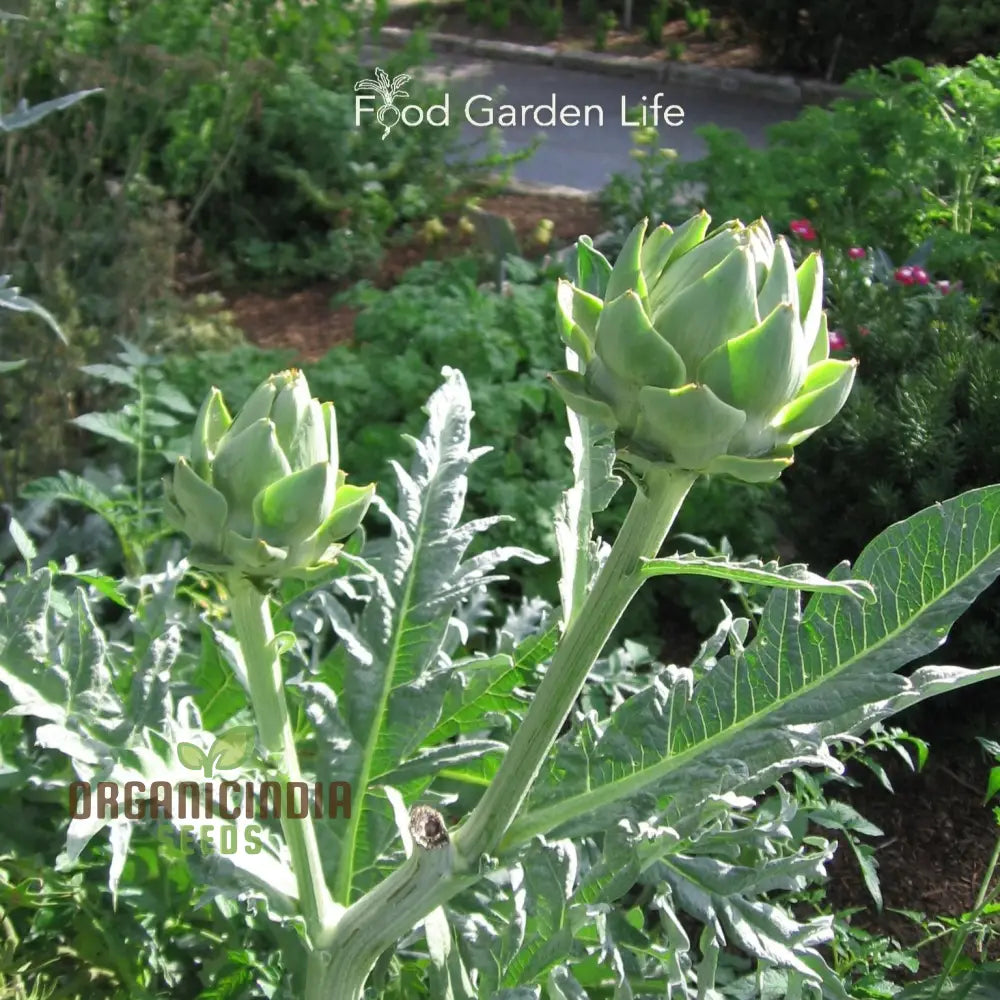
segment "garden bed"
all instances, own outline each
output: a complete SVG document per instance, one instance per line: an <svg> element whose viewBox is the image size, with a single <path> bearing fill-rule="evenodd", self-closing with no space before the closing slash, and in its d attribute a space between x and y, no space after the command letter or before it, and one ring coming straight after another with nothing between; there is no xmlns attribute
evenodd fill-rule
<svg viewBox="0 0 1000 1000"><path fill-rule="evenodd" d="M464 2L424 2L401 5L392 11L387 22L391 26L413 28L421 27L452 34L531 45L549 45L560 51L604 51L611 55L641 57L656 56L681 62L729 69L736 68L750 69L763 68L765 64L760 48L741 32L736 21L717 9L704 8L711 18L703 29L695 28L683 17L672 17L663 24L660 45L654 45L650 40L648 26L650 4L635 3L631 28L625 28L617 21L602 32L595 21L582 17L577 5L564 4L561 25L555 34L520 14L503 24L501 20L472 21L468 15L469 6Z"/></svg>
<svg viewBox="0 0 1000 1000"><path fill-rule="evenodd" d="M236 322L251 342L263 348L293 348L306 360L315 360L336 344L352 340L357 308L333 301L342 287L323 282L283 296L249 292L231 295L227 305ZM604 226L602 212L594 202L577 197L543 194L502 194L480 200L482 210L504 216L510 220L521 244L529 256L541 257L549 250L569 245L582 233L596 235ZM370 278L377 288L388 288L408 269L423 260L436 260L469 252L475 244L475 237L459 230L457 213L442 219L446 234L431 242L420 236L387 248L377 272ZM551 244L542 248L534 238L536 229L542 220L552 220L553 224Z"/></svg>
<svg viewBox="0 0 1000 1000"><path fill-rule="evenodd" d="M883 761L895 791L890 793L870 773L860 768L850 771L861 785L837 794L885 834L872 839L883 898L883 909L879 913L866 889L857 860L843 840L831 865L826 902L837 911L862 908L851 920L852 925L873 934L891 936L905 948L916 946L928 936L928 924L943 917L959 917L972 909L999 832L988 807L982 805L989 769L972 738L976 733L964 726L951 732L937 734L920 729L932 748L925 768L916 774L891 753ZM918 951L921 966L916 979L938 972L951 938L943 937ZM988 949L988 957L995 960L1000 954L995 946ZM905 914L923 914L925 919L912 919Z"/></svg>

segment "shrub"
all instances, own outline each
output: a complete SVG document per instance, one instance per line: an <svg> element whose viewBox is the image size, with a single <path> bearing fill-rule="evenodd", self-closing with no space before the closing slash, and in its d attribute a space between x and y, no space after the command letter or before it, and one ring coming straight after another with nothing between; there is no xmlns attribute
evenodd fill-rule
<svg viewBox="0 0 1000 1000"><path fill-rule="evenodd" d="M816 0L806 5L797 0L734 0L732 8L759 42L772 64L788 70L842 79L854 70L875 64L882 64L901 56L925 57L944 45L944 54L965 58L976 52L991 51L983 46L983 30L996 32L1000 17L989 5L949 0L881 0L876 4L863 0Z"/></svg>

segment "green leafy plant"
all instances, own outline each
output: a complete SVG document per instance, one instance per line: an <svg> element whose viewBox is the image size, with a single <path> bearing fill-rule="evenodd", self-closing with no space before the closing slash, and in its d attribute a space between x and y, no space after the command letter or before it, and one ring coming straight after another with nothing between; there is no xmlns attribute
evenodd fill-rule
<svg viewBox="0 0 1000 1000"><path fill-rule="evenodd" d="M646 28L646 38L650 45L658 48L662 43L662 34L667 19L668 5L667 0L659 0L651 6L648 16Z"/></svg>
<svg viewBox="0 0 1000 1000"><path fill-rule="evenodd" d="M530 22L538 27L544 37L549 40L553 40L560 35L563 25L563 19L562 0L557 0L553 3L548 0L529 0L525 5L526 14Z"/></svg>
<svg viewBox="0 0 1000 1000"><path fill-rule="evenodd" d="M706 7L699 7L688 4L685 10L684 17L689 31L693 33L708 33L712 21L711 11Z"/></svg>
<svg viewBox="0 0 1000 1000"><path fill-rule="evenodd" d="M22 490L22 497L48 506L57 501L70 501L94 512L112 529L120 549L120 557L128 575L139 575L147 568L150 552L170 531L163 526L159 479L168 464L176 460L187 443L181 435L181 421L193 417L195 410L186 397L165 378L162 369L163 361L125 342L115 363L87 365L81 371L125 393L125 401L111 411L83 413L72 420L75 426L126 450L131 467L126 474L113 467L102 470L92 464L81 474L64 470L55 476L43 477L30 483Z"/></svg>
<svg viewBox="0 0 1000 1000"><path fill-rule="evenodd" d="M12 112L0 115L0 133L6 134L29 127L53 112L68 108L96 91L83 91L46 101L31 107L24 101ZM19 289L11 285L12 275L0 273L0 309L7 311L32 315L41 319L63 344L67 343L66 336L51 313L37 302L21 294ZM0 358L0 377L24 369L29 359L7 360ZM4 338L0 337L0 346L4 346ZM0 334L4 326L0 325Z"/></svg>
<svg viewBox="0 0 1000 1000"><path fill-rule="evenodd" d="M972 909L963 915L953 929L940 974L928 983L907 991L907 1000L922 998L933 1000L956 995L961 989L968 993L969 988L985 981L992 985L997 983L1000 971L995 965L977 968L964 958L964 952L970 939L975 935L977 951L982 958L987 939L994 939L997 933L996 916L998 909L996 901L1000 893L1000 882L996 878L1000 855L1000 835L998 835L995 847L983 873ZM984 801L988 805L1000 791L1000 743L980 738L979 743L997 764L990 771ZM993 807L994 819L1000 826L1000 807Z"/></svg>
<svg viewBox="0 0 1000 1000"><path fill-rule="evenodd" d="M594 47L596 51L600 52L605 50L607 46L608 34L614 30L618 22L617 17L613 11L603 11L598 14L595 27Z"/></svg>
<svg viewBox="0 0 1000 1000"><path fill-rule="evenodd" d="M509 27L512 10L512 4L511 0L487 0L487 7L486 18L491 28L495 31L502 31Z"/></svg>
<svg viewBox="0 0 1000 1000"><path fill-rule="evenodd" d="M821 880L833 846L791 833L800 805L776 782L797 769L828 766L831 746L858 737L887 716L935 694L1000 676L1000 669L924 666L903 677L896 669L940 646L955 619L1000 572L1000 487L984 487L936 504L881 533L857 558L823 578L799 566L658 553L678 511L704 469L775 476L796 444L833 417L844 401L838 381L852 366L825 357L818 257L795 269L764 227L724 226L711 235L698 217L677 231L636 228L614 266L583 240L573 281L558 294L567 366L583 383L568 412L573 481L558 505L559 606L528 600L491 630L483 597L507 560L540 558L518 544L469 553L470 542L498 519L462 519L469 473L483 452L471 446L471 399L462 374L446 367L408 470L396 462L397 502L371 501L389 534L343 538L317 558L274 532L310 531L338 515L329 490L313 490L312 476L340 482L329 421L320 424L326 458L308 413L324 412L300 379L269 380L252 395L230 428L263 426L277 437L280 469L228 437L215 395L207 400L191 459L207 487L185 493L184 528L196 543L190 558L217 575L230 620L204 619L192 644L186 618L163 621L164 602L146 603L139 622L161 627L131 685L113 681L128 662L95 618L93 591L66 583L54 566L30 570L4 583L0 612L0 679L19 716L32 718L37 742L83 783L181 781L187 769L175 749L205 731L209 714L252 717L263 753L246 777L308 790L310 808L262 824L254 851L242 840L240 817L204 819L214 842L236 844L207 882L217 887L252 884L279 928L303 935L307 947L284 945L285 966L270 978L302 997L479 995L499 1000L548 992L577 998L671 987L678 998L747 987L774 965L786 991L845 992L818 948L833 935L830 919L796 917L777 896ZM651 578L676 573L709 574L770 589L757 622L727 615L689 667L658 665L629 693L573 714L590 674L619 676L604 647L620 615ZM109 890L118 894L136 821L104 815L68 829L67 861L72 864L105 826L110 832ZM621 487L620 471L636 485L628 514L610 548L593 537L592 517ZM712 290L721 273L727 281L688 321L702 323L704 342L687 342L660 319ZM321 783L333 775L352 789L349 813L324 814ZM660 419L695 396L703 412L681 437ZM248 543L222 569L216 554L237 520ZM734 971L722 949L743 951L750 965ZM741 310L750 303L757 316L747 329ZM184 833L177 808L166 819ZM624 902L636 887L644 904Z"/></svg>

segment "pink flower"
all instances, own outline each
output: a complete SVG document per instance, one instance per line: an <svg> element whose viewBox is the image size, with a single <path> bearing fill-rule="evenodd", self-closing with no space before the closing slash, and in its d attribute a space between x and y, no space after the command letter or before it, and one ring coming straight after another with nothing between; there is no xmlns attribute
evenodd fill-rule
<svg viewBox="0 0 1000 1000"><path fill-rule="evenodd" d="M925 285L929 283L929 277L926 271L920 267L915 267L912 269L914 282L920 285Z"/></svg>
<svg viewBox="0 0 1000 1000"><path fill-rule="evenodd" d="M941 294L946 295L952 290L951 282L947 280L940 280L935 283L938 290Z"/></svg>
<svg viewBox="0 0 1000 1000"><path fill-rule="evenodd" d="M860 260L866 258L867 254L866 250L862 247L858 246L854 246L849 248L847 252L849 258L853 260Z"/></svg>
<svg viewBox="0 0 1000 1000"><path fill-rule="evenodd" d="M871 331L867 326L861 325L857 328L859 333L863 338L869 336Z"/></svg>
<svg viewBox="0 0 1000 1000"><path fill-rule="evenodd" d="M808 219L795 219L790 222L789 227L790 231L795 235L807 241L812 241L816 239L817 235L811 223Z"/></svg>
<svg viewBox="0 0 1000 1000"><path fill-rule="evenodd" d="M846 340L840 332L836 330L830 330L828 336L829 346L831 350L842 350L846 348L847 344Z"/></svg>
<svg viewBox="0 0 1000 1000"><path fill-rule="evenodd" d="M911 285L915 283L914 268L908 266L904 266L896 269L894 276L896 281L904 285Z"/></svg>

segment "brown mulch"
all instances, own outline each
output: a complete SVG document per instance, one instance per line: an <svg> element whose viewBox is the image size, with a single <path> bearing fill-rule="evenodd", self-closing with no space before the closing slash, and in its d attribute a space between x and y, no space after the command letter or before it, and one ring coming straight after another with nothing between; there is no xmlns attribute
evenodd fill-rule
<svg viewBox="0 0 1000 1000"><path fill-rule="evenodd" d="M863 783L856 789L837 788L836 797L846 801L884 832L884 838L862 838L875 847L884 906L880 914L866 891L854 854L842 842L831 865L827 901L834 908L863 907L850 921L870 932L892 936L905 947L917 944L925 935L918 924L893 910L918 911L931 920L944 916L957 917L972 909L999 832L991 808L983 803L990 766L971 737L936 742L930 737L931 752L923 772L913 773L892 753L879 758L887 771L896 794L890 793L863 768L852 769L851 774ZM923 979L938 972L950 940L945 936L917 952L921 966L916 978ZM1000 950L995 946L987 950L989 959L1000 958Z"/></svg>
<svg viewBox="0 0 1000 1000"><path fill-rule="evenodd" d="M304 362L322 357L334 344L352 340L357 310L348 306L332 304L332 299L341 288L329 283L323 283L281 296L250 292L232 296L225 306L251 342L265 349L293 348ZM536 257L571 244L582 234L595 235L604 228L601 210L592 202L584 199L533 194L503 194L479 200L479 206L486 211L503 215L510 219L527 254ZM429 243L420 236L387 248L378 272L370 279L378 288L390 287L404 272L423 260L438 259L470 252L475 239L458 231L456 215L442 219L449 232L439 240ZM546 218L554 223L551 243L542 249L533 238L538 223Z"/></svg>
<svg viewBox="0 0 1000 1000"><path fill-rule="evenodd" d="M742 33L736 20L717 9L710 33L691 31L684 18L676 18L666 23L662 32L662 45L651 45L646 34L649 3L635 2L632 27L627 31L619 25L608 31L603 51L609 54L662 60L673 59L679 62L728 68L762 69L765 64L760 48ZM595 51L595 25L582 20L575 4L563 4L563 27L556 39L548 38L521 13L515 12L507 26L498 28L487 21L474 23L469 20L463 0L456 2L414 3L398 7L389 13L387 25L410 28L418 27L468 37L535 45L547 45L561 51Z"/></svg>

